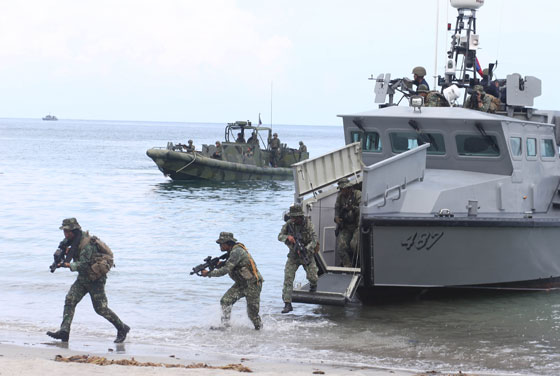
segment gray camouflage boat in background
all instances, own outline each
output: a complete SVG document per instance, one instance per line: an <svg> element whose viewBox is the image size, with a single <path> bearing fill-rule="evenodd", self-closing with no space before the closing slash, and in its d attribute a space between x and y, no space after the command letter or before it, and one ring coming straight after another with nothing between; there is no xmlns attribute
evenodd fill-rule
<svg viewBox="0 0 560 376"><path fill-rule="evenodd" d="M478 36L475 29L476 10L485 2L478 0L450 1L459 12L444 77L439 77L439 84L450 103L450 107L425 107L422 99L404 79L391 80L389 74L377 77L375 91L379 109L353 114L342 115L346 147L323 156L295 164L295 202L301 203L314 224L322 248L316 257L322 273L316 293L309 293L306 286L294 291L294 301L312 303L344 305L357 292L361 299L440 288L538 290L557 289L560 285L560 161L558 152L560 143L560 112L533 109L533 99L541 94L541 81L535 77L510 74L506 79L497 81L504 95L497 111L493 114L460 107L460 103L478 82L475 64ZM363 192L360 210L360 247L352 268L341 268L335 250L334 204L338 193L334 183L346 176ZM408 100L409 106L397 106L392 100L397 91ZM465 89L464 95L455 95Z"/></svg>
<svg viewBox="0 0 560 376"><path fill-rule="evenodd" d="M280 148L277 167L271 167L271 160L272 152L270 146L272 131L270 127L254 126L249 122L239 121L232 123L228 123L225 128L225 140L221 145L221 153L216 154L217 148L213 145L202 145L202 151L186 151L185 145L174 145L170 141L166 148L156 147L149 149L146 153L156 164L162 173L174 180L225 181L268 180L293 180L293 172L290 166L294 163L307 159L309 154L289 147L283 143ZM235 135L240 133L244 140L246 135L254 135L254 142L235 142Z"/></svg>

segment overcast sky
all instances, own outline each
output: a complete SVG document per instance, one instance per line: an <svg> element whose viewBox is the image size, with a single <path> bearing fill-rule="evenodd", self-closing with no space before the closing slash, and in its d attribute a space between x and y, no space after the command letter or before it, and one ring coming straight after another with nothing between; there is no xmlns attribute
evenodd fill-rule
<svg viewBox="0 0 560 376"><path fill-rule="evenodd" d="M257 121L259 111L265 124L271 121L277 124L341 124L336 114L358 112L375 108L373 101L373 83L367 79L371 74L392 73L392 77L410 76L413 66L424 65L433 76L435 63L436 8L440 8L438 57L440 75L450 41L446 29L447 22L455 23L456 12L446 0L281 0L127 0L23 0L1 2L0 10L0 117L39 117L51 113L62 119L92 119L199 122ZM560 87L558 41L560 37L559 6L558 1L487 0L479 11L477 23L481 49L478 56L482 65L498 60L497 75L501 78L512 72L539 77L543 82L543 93L534 106L545 109L560 109L557 93Z"/></svg>

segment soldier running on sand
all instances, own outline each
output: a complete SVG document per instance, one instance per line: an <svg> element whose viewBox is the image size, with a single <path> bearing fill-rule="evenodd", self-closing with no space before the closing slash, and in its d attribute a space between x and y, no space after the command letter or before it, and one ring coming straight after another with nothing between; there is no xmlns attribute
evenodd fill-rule
<svg viewBox="0 0 560 376"><path fill-rule="evenodd" d="M67 262L59 266L70 268L71 271L78 271L78 276L66 295L62 322L59 330L55 332L48 331L47 334L51 337L66 342L69 340L70 329L76 306L86 294L90 294L95 312L109 321L117 330L117 336L114 342L121 343L125 340L130 327L123 323L115 313L108 307L108 303L105 291L106 275L96 275L95 270L92 273L92 265L99 254L98 245L93 241L88 232L83 232L76 218L68 218L63 220L62 225L59 229L63 230L66 241L70 244L67 253L73 253L73 262L69 263Z"/></svg>

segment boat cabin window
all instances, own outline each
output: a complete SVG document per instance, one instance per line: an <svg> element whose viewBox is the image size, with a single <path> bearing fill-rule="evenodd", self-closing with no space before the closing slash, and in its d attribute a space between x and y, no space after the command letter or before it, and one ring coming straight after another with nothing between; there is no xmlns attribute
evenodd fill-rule
<svg viewBox="0 0 560 376"><path fill-rule="evenodd" d="M514 156L521 156L522 154L522 141L521 137L511 137L510 140L510 145L513 157Z"/></svg>
<svg viewBox="0 0 560 376"><path fill-rule="evenodd" d="M430 143L430 146L427 150L427 154L434 155L443 155L446 153L443 135L435 133L423 133L419 134L415 132L395 132L389 134L392 150L395 153L401 153L415 148L426 143Z"/></svg>
<svg viewBox="0 0 560 376"><path fill-rule="evenodd" d="M527 138L527 156L530 157L536 157L537 153L537 143L536 138Z"/></svg>
<svg viewBox="0 0 560 376"><path fill-rule="evenodd" d="M541 139L540 145L540 149L541 157L544 158L551 158L555 157L554 142L552 139Z"/></svg>
<svg viewBox="0 0 560 376"><path fill-rule="evenodd" d="M362 132L351 132L351 136L352 142L361 142L362 146L362 150L369 152L381 152L382 148L381 141L379 133L375 132L366 132L365 134ZM363 134L365 136L362 138Z"/></svg>
<svg viewBox="0 0 560 376"><path fill-rule="evenodd" d="M456 136L456 142L458 154L464 156L475 156L492 157L499 156L500 152L496 137L491 135L486 135L460 134Z"/></svg>

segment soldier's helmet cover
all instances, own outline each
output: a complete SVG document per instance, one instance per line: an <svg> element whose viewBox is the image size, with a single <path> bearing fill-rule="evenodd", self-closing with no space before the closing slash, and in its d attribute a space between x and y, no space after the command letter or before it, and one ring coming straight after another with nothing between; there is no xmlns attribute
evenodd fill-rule
<svg viewBox="0 0 560 376"><path fill-rule="evenodd" d="M418 86L417 92L420 93L427 93L429 92L428 87L424 84L422 84Z"/></svg>
<svg viewBox="0 0 560 376"><path fill-rule="evenodd" d="M81 227L78 222L76 218L67 218L62 221L62 225L58 228L61 230L68 230L73 231L71 230L80 229L81 231Z"/></svg>
<svg viewBox="0 0 560 376"><path fill-rule="evenodd" d="M304 213L302 207L299 205L294 205L290 207L289 212L289 216L292 217L303 217L304 215Z"/></svg>
<svg viewBox="0 0 560 376"><path fill-rule="evenodd" d="M303 145L303 141L299 141L299 145Z"/></svg>
<svg viewBox="0 0 560 376"><path fill-rule="evenodd" d="M352 187L352 185L349 180L350 179L344 178L343 178L338 181L338 188L340 189Z"/></svg>
<svg viewBox="0 0 560 376"><path fill-rule="evenodd" d="M191 144L193 143L193 140L188 140L188 143Z"/></svg>
<svg viewBox="0 0 560 376"><path fill-rule="evenodd" d="M277 133L273 133L273 136L278 136L278 134Z"/></svg>
<svg viewBox="0 0 560 376"><path fill-rule="evenodd" d="M216 241L216 243L221 244L229 242L237 242L237 239L234 238L233 233L229 232L221 232L219 237Z"/></svg>
<svg viewBox="0 0 560 376"><path fill-rule="evenodd" d="M412 73L418 75L416 76L424 77L426 74L426 70L425 68L421 66L416 66L412 71Z"/></svg>
<svg viewBox="0 0 560 376"><path fill-rule="evenodd" d="M484 89L482 85L475 85L473 88L473 90L482 94L484 94Z"/></svg>

